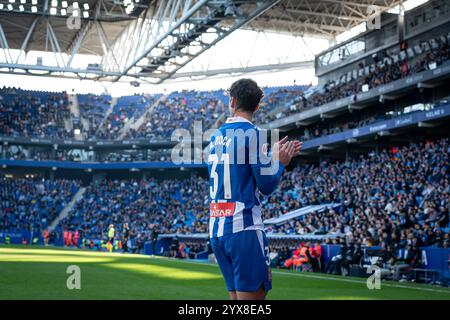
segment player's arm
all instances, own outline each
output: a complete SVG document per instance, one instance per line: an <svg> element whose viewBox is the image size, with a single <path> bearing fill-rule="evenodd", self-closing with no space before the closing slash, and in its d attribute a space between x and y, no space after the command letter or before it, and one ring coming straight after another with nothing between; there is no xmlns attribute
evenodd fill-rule
<svg viewBox="0 0 450 320"><path fill-rule="evenodd" d="M258 161L254 164L252 164L252 171L256 181L257 186L260 192L265 195L270 195L276 188L280 180L286 166L291 162L292 158L299 155L302 143L298 141L287 141L288 137L286 137L278 143L274 144L270 162L266 164L261 163L260 155L258 155Z"/></svg>
<svg viewBox="0 0 450 320"><path fill-rule="evenodd" d="M261 169L265 168L269 170L274 170L277 164L273 164L272 167L268 166L263 166L256 164L252 166L252 171L255 178L258 189L261 193L267 196L273 192L277 186L280 180L284 170L285 166L278 162L278 170L273 174L264 174Z"/></svg>

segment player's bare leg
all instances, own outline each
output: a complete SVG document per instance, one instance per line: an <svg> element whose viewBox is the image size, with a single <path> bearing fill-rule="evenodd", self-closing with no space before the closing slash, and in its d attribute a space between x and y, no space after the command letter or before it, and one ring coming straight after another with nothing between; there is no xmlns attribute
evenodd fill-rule
<svg viewBox="0 0 450 320"><path fill-rule="evenodd" d="M238 300L236 291L229 291L230 299L231 300Z"/></svg>
<svg viewBox="0 0 450 320"><path fill-rule="evenodd" d="M237 300L265 300L266 294L267 294L265 290L263 284L259 289L258 291L254 292L236 292L237 294Z"/></svg>

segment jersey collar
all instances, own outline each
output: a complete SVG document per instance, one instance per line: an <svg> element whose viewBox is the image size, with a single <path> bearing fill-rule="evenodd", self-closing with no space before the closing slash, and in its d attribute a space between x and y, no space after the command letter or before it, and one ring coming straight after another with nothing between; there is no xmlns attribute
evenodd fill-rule
<svg viewBox="0 0 450 320"><path fill-rule="evenodd" d="M234 123L245 122L249 123L253 125L254 124L250 121L242 117L238 116L234 117L229 117L226 121L226 123Z"/></svg>

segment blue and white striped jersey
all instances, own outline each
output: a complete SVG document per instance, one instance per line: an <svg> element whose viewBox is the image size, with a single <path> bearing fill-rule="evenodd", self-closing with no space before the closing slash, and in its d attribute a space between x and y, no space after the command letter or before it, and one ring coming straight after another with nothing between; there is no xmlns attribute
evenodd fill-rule
<svg viewBox="0 0 450 320"><path fill-rule="evenodd" d="M270 195L276 187L285 167L277 161L272 161L268 147L266 131L259 129L246 119L239 117L230 117L215 133L212 137L209 145L208 166L210 181L210 218L209 229L210 237L214 238L247 230L263 230L264 228L259 198L259 193Z"/></svg>

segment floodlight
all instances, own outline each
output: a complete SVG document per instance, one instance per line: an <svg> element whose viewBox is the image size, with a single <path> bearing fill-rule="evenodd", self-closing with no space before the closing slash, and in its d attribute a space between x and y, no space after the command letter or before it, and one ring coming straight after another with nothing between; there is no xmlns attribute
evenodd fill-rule
<svg viewBox="0 0 450 320"><path fill-rule="evenodd" d="M129 5L125 8L125 12L128 14L129 14L134 10L134 6L135 5L131 4Z"/></svg>

